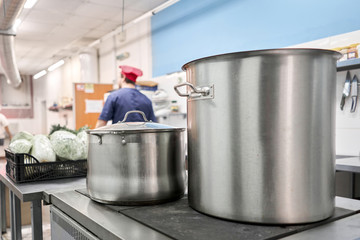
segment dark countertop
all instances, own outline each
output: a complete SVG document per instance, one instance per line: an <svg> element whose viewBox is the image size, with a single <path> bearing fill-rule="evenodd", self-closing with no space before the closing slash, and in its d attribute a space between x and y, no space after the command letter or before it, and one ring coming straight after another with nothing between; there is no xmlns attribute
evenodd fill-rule
<svg viewBox="0 0 360 240"><path fill-rule="evenodd" d="M121 213L146 225L151 228L155 229L160 232L177 239L197 240L198 239L242 239L246 240L277 239L287 236L328 223L355 213L353 211L340 208L336 208L334 215L330 218L320 222L307 224L285 226L273 225L263 225L234 222L208 216L200 213L189 207L187 198L180 199L182 200L160 205L136 208L122 210Z"/></svg>

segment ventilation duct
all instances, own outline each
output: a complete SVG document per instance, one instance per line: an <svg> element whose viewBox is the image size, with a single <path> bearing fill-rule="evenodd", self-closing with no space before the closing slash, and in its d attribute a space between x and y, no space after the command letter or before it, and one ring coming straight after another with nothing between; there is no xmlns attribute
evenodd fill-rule
<svg viewBox="0 0 360 240"><path fill-rule="evenodd" d="M22 82L17 66L15 56L14 47L15 29L13 28L16 20L20 13L26 0L0 0L0 79L6 78L7 83L17 88Z"/></svg>

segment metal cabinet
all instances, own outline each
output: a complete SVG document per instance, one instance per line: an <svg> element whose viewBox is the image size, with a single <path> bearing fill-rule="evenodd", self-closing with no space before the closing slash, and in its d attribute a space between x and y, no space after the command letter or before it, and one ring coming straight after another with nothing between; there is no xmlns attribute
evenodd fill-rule
<svg viewBox="0 0 360 240"><path fill-rule="evenodd" d="M51 213L50 215L51 219L51 239L54 240L99 240L99 238L98 238L89 231L83 227L78 223L57 208L53 206L52 205L50 209Z"/></svg>

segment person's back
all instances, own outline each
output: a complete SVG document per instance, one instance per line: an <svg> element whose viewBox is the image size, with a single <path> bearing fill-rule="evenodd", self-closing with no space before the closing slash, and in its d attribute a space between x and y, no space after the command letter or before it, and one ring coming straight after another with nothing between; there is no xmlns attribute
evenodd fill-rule
<svg viewBox="0 0 360 240"><path fill-rule="evenodd" d="M111 93L108 97L105 103L102 111L100 115L96 124L96 128L106 125L109 120L112 120L112 123L116 123L123 120L126 113L130 111L137 110L144 112L146 119L150 121L156 122L156 118L154 114L151 101L143 94L138 91L135 87L135 83L138 76L142 76L142 71L136 68L128 66L118 66L122 69L121 78L119 84L120 89L116 91ZM128 116L125 122L135 122L139 121L143 123L144 119L141 114L137 113L133 113Z"/></svg>
<svg viewBox="0 0 360 240"><path fill-rule="evenodd" d="M156 121L153 111L152 106L152 102L143 94L136 89L132 88L123 88L111 93L108 98L105 104L102 112L99 118L106 121L110 120L114 123L118 122L123 120L126 113L133 110L138 110L144 112L149 119L146 120ZM144 120L141 114L135 113L128 115L126 122L143 122Z"/></svg>
<svg viewBox="0 0 360 240"><path fill-rule="evenodd" d="M5 133L7 133L8 134L10 139L12 138L10 137L12 137L8 127L9 123L7 119L4 115L0 113L0 146L2 146L4 145L4 141L6 136Z"/></svg>

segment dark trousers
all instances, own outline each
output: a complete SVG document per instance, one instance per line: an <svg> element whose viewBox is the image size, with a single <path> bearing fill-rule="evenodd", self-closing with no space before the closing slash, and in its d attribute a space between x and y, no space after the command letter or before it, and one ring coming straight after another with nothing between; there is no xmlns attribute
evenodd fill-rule
<svg viewBox="0 0 360 240"><path fill-rule="evenodd" d="M0 146L3 146L4 144L4 139L0 139Z"/></svg>

